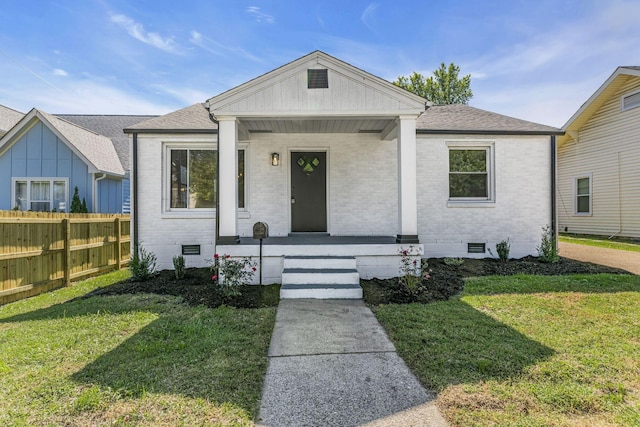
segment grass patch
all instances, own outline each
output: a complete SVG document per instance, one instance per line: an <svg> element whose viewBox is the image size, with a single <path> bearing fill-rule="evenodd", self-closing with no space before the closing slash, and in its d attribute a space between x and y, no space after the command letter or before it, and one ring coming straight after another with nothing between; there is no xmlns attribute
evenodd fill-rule
<svg viewBox="0 0 640 427"><path fill-rule="evenodd" d="M562 235L558 237L560 242L571 243L604 248L622 250L636 252L640 252L640 243L635 243L630 241L612 240L605 238L607 237L591 236L576 236Z"/></svg>
<svg viewBox="0 0 640 427"><path fill-rule="evenodd" d="M424 385L439 392L438 404L452 425L502 425L547 426L609 425L632 426L640 425L640 357L640 276L604 275L586 276L536 276L488 277L468 279L462 296L434 304L383 305L373 308L399 352Z"/></svg>
<svg viewBox="0 0 640 427"><path fill-rule="evenodd" d="M257 409L267 362L266 356L275 317L275 307L246 310L224 307L214 309L184 304L180 297L148 294L106 296L74 299L93 290L125 279L127 272L117 272L80 283L70 287L0 307L0 346L3 350L0 365L0 425L251 425Z"/></svg>

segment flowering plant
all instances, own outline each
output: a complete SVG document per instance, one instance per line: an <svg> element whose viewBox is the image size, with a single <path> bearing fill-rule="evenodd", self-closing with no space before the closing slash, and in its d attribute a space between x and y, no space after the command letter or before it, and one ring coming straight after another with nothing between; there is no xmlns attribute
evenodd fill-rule
<svg viewBox="0 0 640 427"><path fill-rule="evenodd" d="M420 256L422 255L421 251L417 248L413 246L410 246L406 249L400 249L401 260L400 273L400 281L408 290L412 291L416 290L421 281L429 279L431 270L422 274L422 271L426 269L426 262L423 266L423 261Z"/></svg>
<svg viewBox="0 0 640 427"><path fill-rule="evenodd" d="M236 296L241 295L240 286L250 284L257 269L255 261L248 257L237 259L233 258L229 255L220 256L219 254L214 254L214 261L211 267L212 279L215 285L219 287L225 296Z"/></svg>

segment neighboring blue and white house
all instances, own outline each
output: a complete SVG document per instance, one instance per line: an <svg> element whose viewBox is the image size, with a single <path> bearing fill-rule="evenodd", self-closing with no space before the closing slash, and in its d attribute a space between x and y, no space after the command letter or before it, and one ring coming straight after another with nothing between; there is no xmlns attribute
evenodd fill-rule
<svg viewBox="0 0 640 427"><path fill-rule="evenodd" d="M624 66L617 69L562 127L567 133L558 139L558 189L557 194L559 230L571 233L640 238L640 66Z"/></svg>
<svg viewBox="0 0 640 427"><path fill-rule="evenodd" d="M183 252L189 266L208 265L215 252L236 257L259 255L259 245L251 238L255 222L268 223L270 235L264 242L264 283L283 282L283 292L294 291L315 282L317 287L306 296L317 296L335 280L318 276L302 278L300 274L337 265L346 257L353 259L352 267L337 268L364 278L398 276L399 251L410 248L423 256L484 257L502 240L509 238L513 258L537 253L542 228L554 222L552 170L555 151L555 136L563 132L559 129L511 118L463 105L429 106L426 100L325 53L317 51L201 103L130 127L125 132L132 134L134 242L155 253L161 268L172 268L172 257ZM336 281L356 279L339 276L336 270Z"/></svg>
<svg viewBox="0 0 640 427"><path fill-rule="evenodd" d="M122 213L125 194L123 183L127 175L112 139L56 116L34 109L19 120L0 140L0 209L8 210L16 208L22 210L68 212L75 187L79 189L79 197L85 199L89 212L102 213ZM126 147L120 151L126 152Z"/></svg>
<svg viewBox="0 0 640 427"><path fill-rule="evenodd" d="M130 214L130 170L129 147L129 138L123 131L123 129L143 121L148 120L157 116L149 115L97 115L65 114L57 114L56 117L66 120L84 128L105 136L111 140L125 173L124 179L122 181L122 195L120 196L122 200L122 214ZM112 200L118 197L116 188L112 185L105 190L99 189L100 204L105 205L108 200Z"/></svg>

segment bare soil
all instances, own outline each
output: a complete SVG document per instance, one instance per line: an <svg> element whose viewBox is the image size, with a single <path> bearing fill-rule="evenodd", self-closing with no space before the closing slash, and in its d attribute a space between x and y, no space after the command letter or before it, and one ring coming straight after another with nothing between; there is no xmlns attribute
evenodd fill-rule
<svg viewBox="0 0 640 427"><path fill-rule="evenodd" d="M429 279L420 284L415 291L409 291L396 279L374 279L361 281L364 291L366 301L373 304L387 303L428 302L447 299L462 291L464 285L463 278L468 277L494 275L530 274L549 275L610 273L623 274L628 272L619 269L563 258L558 263L548 264L540 262L533 256L503 263L494 259L465 259L461 266L452 266L445 264L444 259L429 259L427 268L431 270ZM203 305L213 308L224 305L242 308L253 308L277 306L279 301L279 285L256 286L251 285L240 287L240 296L226 297L214 283L209 268L190 268L183 279L176 279L173 270L160 271L147 281L137 282L127 280L96 290L85 296L149 293L178 296L189 305Z"/></svg>

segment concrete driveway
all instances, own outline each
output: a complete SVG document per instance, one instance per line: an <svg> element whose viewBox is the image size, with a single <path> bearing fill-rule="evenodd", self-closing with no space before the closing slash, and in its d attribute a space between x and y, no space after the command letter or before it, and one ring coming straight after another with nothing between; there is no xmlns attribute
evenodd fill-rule
<svg viewBox="0 0 640 427"><path fill-rule="evenodd" d="M622 269L634 274L640 275L640 252L634 252L614 249L602 248L584 245L563 242L559 242L559 246L560 256L581 261L594 263Z"/></svg>

